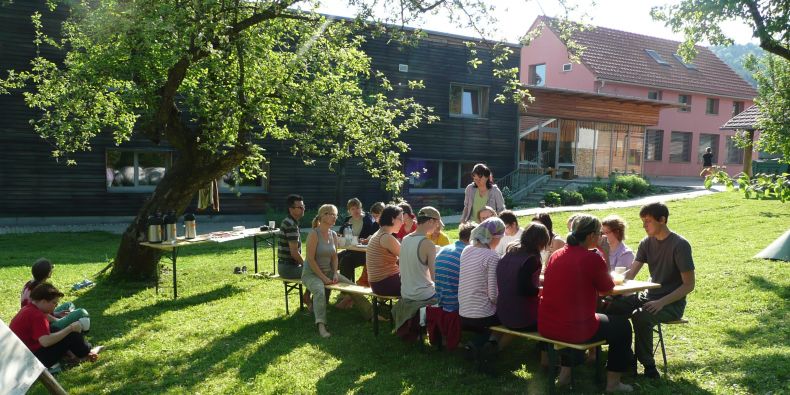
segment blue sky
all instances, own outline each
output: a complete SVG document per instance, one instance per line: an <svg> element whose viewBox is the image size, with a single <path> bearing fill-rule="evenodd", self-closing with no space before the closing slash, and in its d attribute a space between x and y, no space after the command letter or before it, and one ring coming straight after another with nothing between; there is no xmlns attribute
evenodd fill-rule
<svg viewBox="0 0 790 395"><path fill-rule="evenodd" d="M674 33L660 22L653 21L649 14L652 6L678 2L678 0L649 1L639 0L598 0L595 6L582 5L574 19L580 19L580 13L587 13L587 22L600 26L657 37L681 41L683 35ZM491 38L515 42L523 35L537 16L543 14L551 16L559 16L561 10L556 0L499 0L492 2L497 7L494 14L498 21L495 32ZM444 15L426 16L424 23L416 27L443 32L472 36L477 36L473 30L460 28L450 23ZM758 41L752 37L752 30L743 23L731 22L723 26L724 31L739 44ZM354 10L347 5L347 1L339 0L324 0L319 11L324 13L343 16L354 16Z"/></svg>

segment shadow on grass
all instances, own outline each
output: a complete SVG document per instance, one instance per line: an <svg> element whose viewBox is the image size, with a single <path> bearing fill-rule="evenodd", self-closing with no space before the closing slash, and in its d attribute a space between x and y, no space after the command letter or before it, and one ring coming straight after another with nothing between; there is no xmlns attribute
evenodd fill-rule
<svg viewBox="0 0 790 395"><path fill-rule="evenodd" d="M786 217L790 217L790 213L774 212L767 212L761 211L760 213L759 211L759 216L764 217L771 218Z"/></svg>
<svg viewBox="0 0 790 395"><path fill-rule="evenodd" d="M777 350L776 352L733 358L723 355L718 359L699 362L688 360L679 361L675 367L680 370L692 372L699 377L699 381L704 381L707 376L722 375L731 376L727 381L731 381L730 387L725 387L725 392L757 394L787 393L790 376L790 372L787 368L790 364L790 355ZM701 389L685 392L671 384L674 393L711 393Z"/></svg>
<svg viewBox="0 0 790 395"><path fill-rule="evenodd" d="M724 343L731 347L765 347L769 348L784 344L788 342L787 322L790 306L790 287L784 286L760 276L749 275L748 278L751 283L750 288L768 291L776 294L778 301L769 309L756 315L757 325L741 329L729 329L725 331L728 336Z"/></svg>

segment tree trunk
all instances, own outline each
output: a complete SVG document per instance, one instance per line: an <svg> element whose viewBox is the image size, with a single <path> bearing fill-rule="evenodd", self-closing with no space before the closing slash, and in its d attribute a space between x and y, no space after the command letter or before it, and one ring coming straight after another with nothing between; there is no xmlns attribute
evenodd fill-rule
<svg viewBox="0 0 790 395"><path fill-rule="evenodd" d="M743 172L747 174L748 176L752 177L752 158L754 146L754 130L749 130L751 131L746 131L747 135L748 143L747 147L745 148L744 157Z"/></svg>
<svg viewBox="0 0 790 395"><path fill-rule="evenodd" d="M239 149L209 163L208 158L196 159L184 155L177 158L173 165L165 174L150 199L146 201L131 224L127 228L123 234L117 251L111 276L115 278L123 278L133 280L144 280L156 278L157 265L161 255L161 250L141 246L140 242L146 240L148 216L157 212L166 213L172 210L180 217L188 206L199 189L208 185L210 181L217 178L240 164L244 154Z"/></svg>

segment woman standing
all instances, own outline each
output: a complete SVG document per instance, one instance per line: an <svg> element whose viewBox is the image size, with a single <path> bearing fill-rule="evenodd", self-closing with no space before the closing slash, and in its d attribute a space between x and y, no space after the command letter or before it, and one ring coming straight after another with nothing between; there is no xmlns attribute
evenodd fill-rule
<svg viewBox="0 0 790 395"><path fill-rule="evenodd" d="M403 222L403 211L399 206L387 205L383 210L379 220L380 228L370 239L367 249L367 278L374 293L384 296L400 296L401 283L398 260L400 252L400 242L393 235L401 226Z"/></svg>
<svg viewBox="0 0 790 395"><path fill-rule="evenodd" d="M635 256L633 251L624 244L626 225L625 221L620 217L616 215L611 215L604 218L602 222L602 234L609 246L609 268L611 272L617 267L625 267L627 271L631 268Z"/></svg>
<svg viewBox="0 0 790 395"><path fill-rule="evenodd" d="M627 317L595 314L599 295L610 292L614 287L614 283L608 272L608 268L602 257L592 251L597 246L601 232L601 222L595 217L588 215L579 215L574 221L572 231L568 237L566 246L552 255L547 266L544 278L543 289L538 311L538 329L541 335L549 338L572 343L588 343L605 340L609 345L606 392L623 391L632 391L632 387L620 381L621 374L627 370L633 359L631 348L632 330ZM574 350L564 349L562 355L561 368L559 376L559 386L570 384L571 374L571 366L580 363L583 354Z"/></svg>
<svg viewBox="0 0 790 395"><path fill-rule="evenodd" d="M320 336L325 338L331 336L326 327L326 305L330 291L325 289L325 285L335 284L339 282L352 284L351 281L337 272L338 258L336 247L337 243L337 234L331 228L337 220L338 210L334 205L326 204L319 208L318 214L313 221L313 230L308 234L306 260L308 264L303 266L302 281L312 293L312 303L315 320ZM356 295L352 295L355 306L359 307L367 319L370 315L370 305L366 298Z"/></svg>
<svg viewBox="0 0 790 395"><path fill-rule="evenodd" d="M493 182L490 169L485 164L477 164L473 167L472 174L472 182L465 188L464 208L460 219L462 223L478 218L478 213L487 206L492 207L497 214L506 209L503 196L500 190Z"/></svg>

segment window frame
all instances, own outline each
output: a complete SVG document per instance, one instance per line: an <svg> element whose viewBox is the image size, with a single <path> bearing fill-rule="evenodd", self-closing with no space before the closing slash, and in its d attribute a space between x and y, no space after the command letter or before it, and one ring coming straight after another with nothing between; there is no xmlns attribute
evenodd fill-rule
<svg viewBox="0 0 790 395"><path fill-rule="evenodd" d="M733 140L734 136L730 135L731 136L725 136L725 148L726 154L724 162L725 165L744 165L745 150L742 148L736 146ZM740 151L740 156L739 161L730 161L731 153L733 149Z"/></svg>
<svg viewBox="0 0 790 395"><path fill-rule="evenodd" d="M541 63L533 64L528 66L528 85L540 87L542 86L546 86L546 77L547 67L545 62ZM542 80L540 84L535 84L535 78L538 74L537 73L537 66L543 66L543 75Z"/></svg>
<svg viewBox="0 0 790 395"><path fill-rule="evenodd" d="M139 158L140 154L153 153L160 153L167 154L165 166L165 174L173 166L174 155L175 151L170 149L154 148L121 148L109 147L105 149L104 165L105 173L105 190L109 193L146 193L153 192L157 185L139 185L140 169ZM114 151L123 153L128 152L133 153L134 186L118 186L108 185L107 180L108 158L110 151Z"/></svg>
<svg viewBox="0 0 790 395"><path fill-rule="evenodd" d="M490 94L490 87L486 85L481 85L458 83L452 82L449 89L448 102L449 106L448 111L450 118L484 119L488 118ZM457 87L461 89L461 97L459 98L461 107L461 111L463 111L463 95L467 88L470 90L474 89L478 91L477 98L480 115L471 114L457 113L453 112L453 89Z"/></svg>
<svg viewBox="0 0 790 395"><path fill-rule="evenodd" d="M735 100L734 102L733 100L732 110L732 114L730 115L734 116L739 114L744 111L745 111L745 102L743 101L739 101ZM740 110L736 112L736 108Z"/></svg>
<svg viewBox="0 0 790 395"><path fill-rule="evenodd" d="M463 182L463 175L462 173L464 164L471 164L482 163L478 161L466 161L456 160L421 158L415 157L413 158L407 158L405 164L408 166L409 161L414 161L433 162L437 164L437 179L436 184L437 188L416 188L412 186L413 182L412 177L407 173L407 184L409 193L421 194L434 193L464 193L466 186ZM457 171L457 188L442 188L444 173L449 169L445 169L445 163L450 163L454 164L452 171Z"/></svg>
<svg viewBox="0 0 790 395"><path fill-rule="evenodd" d="M663 150L664 130L660 129L645 129L645 140L643 149L644 153L644 161L657 162L663 161ZM658 158L649 158L647 154L648 154L649 138L650 132L657 133L658 136L660 136L658 147Z"/></svg>
<svg viewBox="0 0 790 395"><path fill-rule="evenodd" d="M678 131L671 131L670 136L669 163L684 163L686 164L691 163L692 152L693 134L692 132ZM685 151L688 153L686 158L679 160L673 159L673 155L675 155L673 152L673 137L676 135L682 135L687 136L688 147Z"/></svg>
<svg viewBox="0 0 790 395"><path fill-rule="evenodd" d="M261 176L261 186L253 186L245 185L232 187L230 186L222 186L223 182L218 182L219 194L234 194L238 193L253 194L268 194L270 189L270 185L269 183L270 177L265 177ZM263 168L265 174L270 175L270 168L267 164L263 164L264 170ZM237 171L235 169L228 173Z"/></svg>
<svg viewBox="0 0 790 395"><path fill-rule="evenodd" d="M692 97L692 95L688 94L679 94L678 97L678 102L679 104L683 104L687 107L682 107L677 110L680 112L691 113ZM681 98L687 98L687 101L682 101Z"/></svg>
<svg viewBox="0 0 790 395"><path fill-rule="evenodd" d="M660 90L650 90L649 92L648 90L647 98L650 100L654 100L661 101L662 99L662 91ZM655 94L656 98L650 98L651 94Z"/></svg>
<svg viewBox="0 0 790 395"><path fill-rule="evenodd" d="M719 108L720 100L717 98L713 98L709 97L707 98L706 99L706 109L705 113L708 115L718 115L719 113Z"/></svg>
<svg viewBox="0 0 790 395"><path fill-rule="evenodd" d="M719 155L720 135L713 133L700 133L698 136L698 152L697 164L703 164L704 160L702 156L705 152L707 145L702 145L702 140L703 136L715 136L715 146L711 145L713 155L712 162L713 165L717 165L720 159Z"/></svg>

